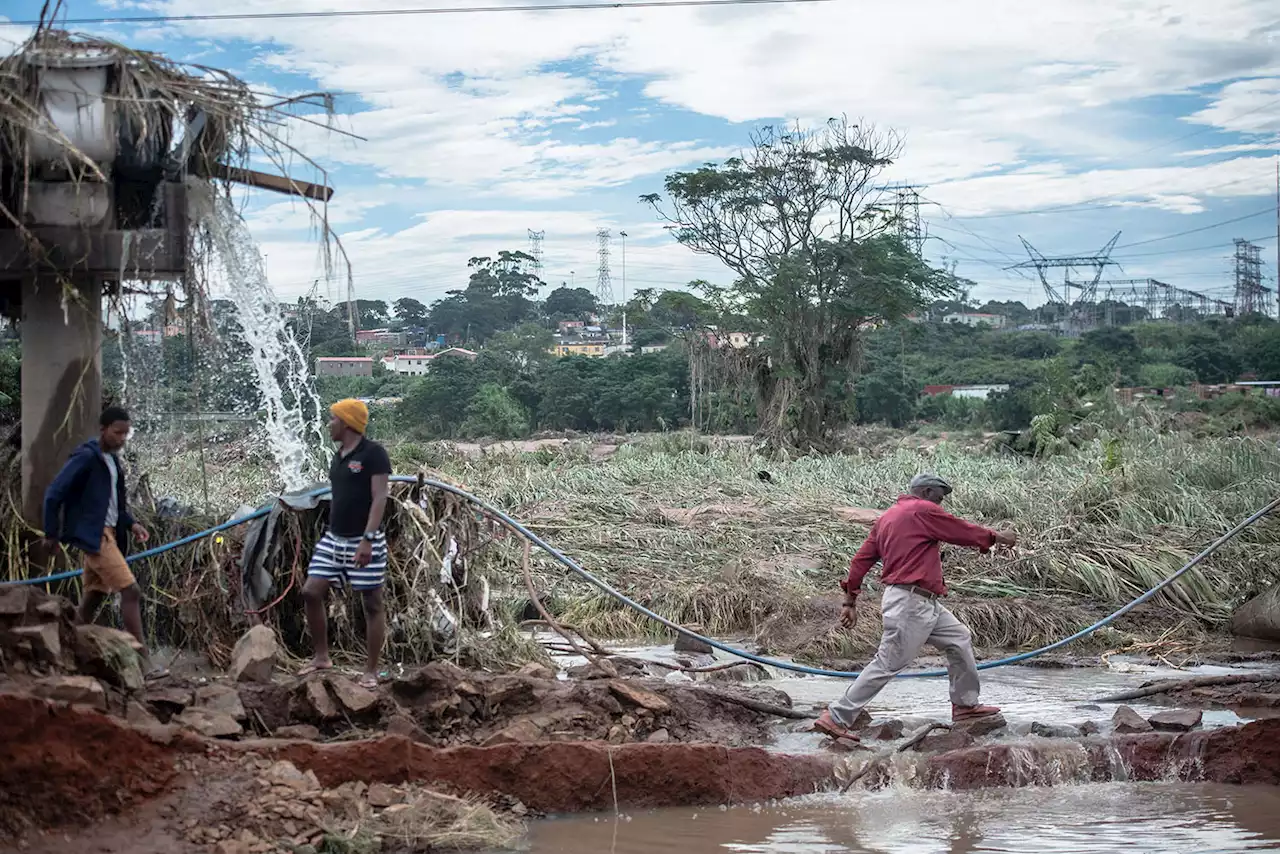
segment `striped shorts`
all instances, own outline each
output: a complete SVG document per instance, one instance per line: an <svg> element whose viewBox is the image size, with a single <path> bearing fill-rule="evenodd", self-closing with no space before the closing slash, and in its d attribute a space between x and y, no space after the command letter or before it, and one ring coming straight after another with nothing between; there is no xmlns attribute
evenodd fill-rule
<svg viewBox="0 0 1280 854"><path fill-rule="evenodd" d="M356 551L363 537L341 537L327 531L316 547L307 573L308 577L323 578L340 587L348 583L353 590L366 590L377 589L383 585L388 562L388 549L385 535L379 532L372 543L372 557L368 566L360 567L355 563Z"/></svg>

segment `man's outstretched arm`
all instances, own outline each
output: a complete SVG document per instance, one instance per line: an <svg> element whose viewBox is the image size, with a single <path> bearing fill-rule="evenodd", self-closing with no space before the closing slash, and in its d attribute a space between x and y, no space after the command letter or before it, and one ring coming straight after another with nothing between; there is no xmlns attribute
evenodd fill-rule
<svg viewBox="0 0 1280 854"><path fill-rule="evenodd" d="M918 518L928 535L937 541L964 547L974 548L984 552L989 550L995 544L1016 545L1016 534L997 531L960 519L940 507L936 507L928 512L919 514Z"/></svg>

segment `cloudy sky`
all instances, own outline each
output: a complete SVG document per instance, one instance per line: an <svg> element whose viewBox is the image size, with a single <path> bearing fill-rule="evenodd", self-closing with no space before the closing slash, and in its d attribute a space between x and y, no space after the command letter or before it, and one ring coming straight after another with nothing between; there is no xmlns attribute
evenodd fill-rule
<svg viewBox="0 0 1280 854"><path fill-rule="evenodd" d="M677 287L694 278L728 281L727 270L672 243L637 196L660 189L664 174L736 153L758 125L850 115L902 133L907 146L885 179L920 184L931 259L957 262L957 272L980 283L973 297L1043 301L1038 280L1003 269L1026 258L1020 234L1047 256L1092 252L1122 231L1109 277L1150 277L1217 296L1230 294L1232 238L1253 239L1263 247L1264 276L1274 283L1276 260L1276 154L1280 130L1280 2L1267 0L830 0L721 8L655 8L73 24L82 29L236 73L266 92L337 92L335 126L368 139L367 143L302 124L292 140L327 168L337 192L329 213L349 252L360 297L430 301L465 283L467 257L528 247L528 229L544 231L545 280L596 284L596 229L611 228L613 291L621 291L621 231L625 231L627 289ZM69 18L256 14L481 5L475 0L68 0ZM286 299L306 291L322 272L305 207L259 191L245 207L278 293ZM42 0L4 0L0 39L22 39Z"/></svg>

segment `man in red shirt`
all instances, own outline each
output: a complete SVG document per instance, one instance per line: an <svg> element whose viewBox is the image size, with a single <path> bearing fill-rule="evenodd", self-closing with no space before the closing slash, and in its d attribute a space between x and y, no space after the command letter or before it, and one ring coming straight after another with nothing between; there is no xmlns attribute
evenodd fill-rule
<svg viewBox="0 0 1280 854"><path fill-rule="evenodd" d="M958 519L940 506L953 487L935 474L921 474L912 479L908 491L872 525L870 534L852 560L847 579L840 583L845 592L840 621L842 626L852 629L856 619L856 604L864 577L877 562L882 562L882 607L884 631L878 652L842 698L831 704L815 723L815 729L837 738L858 739L849 730L861 711L893 677L907 667L927 642L940 650L947 656L953 722L997 715L998 707L978 705L980 685L969 631L940 602L948 593L943 579L939 542L974 548L985 553L996 544L1015 546L1015 534L995 531Z"/></svg>

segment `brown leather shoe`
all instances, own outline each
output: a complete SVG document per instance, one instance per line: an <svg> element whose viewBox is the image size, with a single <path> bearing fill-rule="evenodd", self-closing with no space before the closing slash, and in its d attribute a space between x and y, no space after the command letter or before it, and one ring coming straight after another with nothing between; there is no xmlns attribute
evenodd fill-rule
<svg viewBox="0 0 1280 854"><path fill-rule="evenodd" d="M952 718L953 722L960 722L989 717L1000 714L1000 707L982 705L968 706L960 706L952 704Z"/></svg>
<svg viewBox="0 0 1280 854"><path fill-rule="evenodd" d="M856 743L860 743L860 739L852 731L835 720L829 710L824 710L813 725L814 731L820 732L838 740L843 739Z"/></svg>

